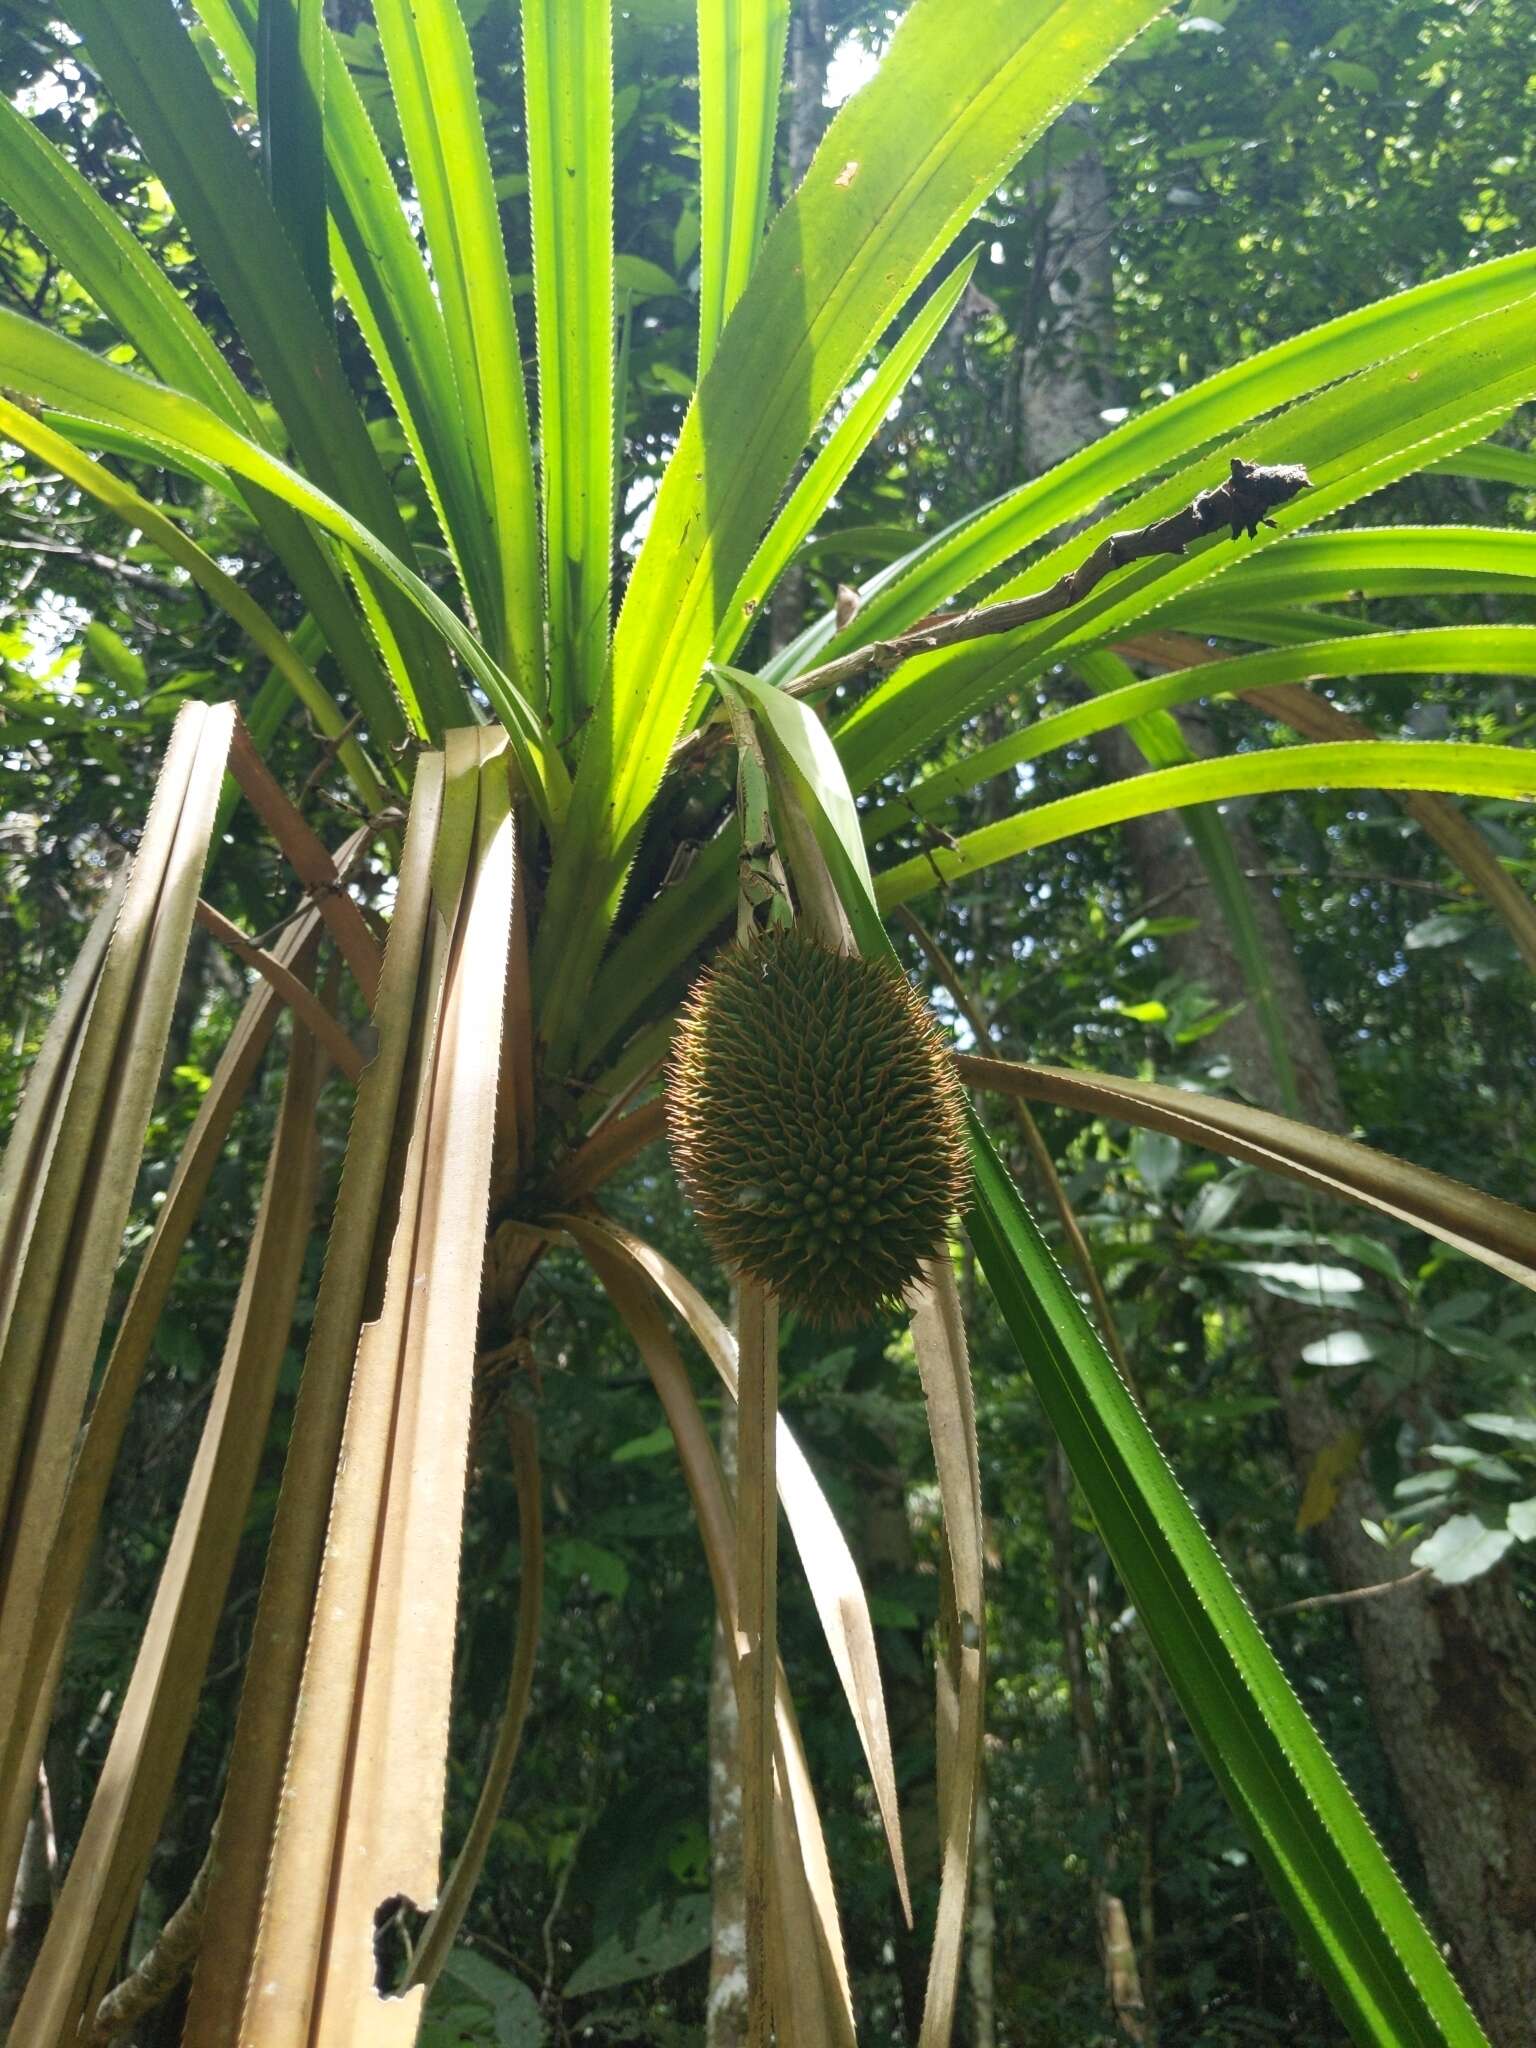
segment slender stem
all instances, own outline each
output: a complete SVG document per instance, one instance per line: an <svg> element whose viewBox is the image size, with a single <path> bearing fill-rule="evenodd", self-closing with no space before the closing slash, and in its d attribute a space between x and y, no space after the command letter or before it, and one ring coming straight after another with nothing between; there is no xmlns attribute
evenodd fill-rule
<svg viewBox="0 0 1536 2048"><path fill-rule="evenodd" d="M166 1999L191 1966L200 1944L204 1915L213 1866L213 1848L211 1844L185 1898L168 1919L150 1950L128 1977L111 1989L99 2002L88 2041L104 2045L126 2031Z"/></svg>
<svg viewBox="0 0 1536 2048"><path fill-rule="evenodd" d="M1396 1592L1429 1577L1430 1567L1425 1566L1409 1572L1394 1580L1332 1593L1312 1596L1281 1604L1267 1610L1267 1615L1272 1616L1353 1603Z"/></svg>

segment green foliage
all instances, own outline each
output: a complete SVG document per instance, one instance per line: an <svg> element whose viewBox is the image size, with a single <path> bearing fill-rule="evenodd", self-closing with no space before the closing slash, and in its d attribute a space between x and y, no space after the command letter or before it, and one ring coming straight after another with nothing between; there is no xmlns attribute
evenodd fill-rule
<svg viewBox="0 0 1536 2048"><path fill-rule="evenodd" d="M391 796L410 759L391 749L479 713L513 726L533 804L528 853L551 1058L540 1103L540 1156L512 1206L530 1209L586 1116L659 1050L673 1004L730 911L729 804L704 691L705 660L741 659L778 683L962 594L1034 589L1101 532L1185 503L1237 446L1313 463L1321 490L1262 553L1215 543L1185 563L1116 579L1060 625L926 659L828 707L859 807L773 724L800 784L858 816L887 902L952 881L938 901L941 938L1014 1053L1216 1090L1240 1008L1168 964L1186 920L1144 899L1116 839L1086 827L1191 793L1247 804L1269 864L1261 879L1302 956L1351 1114L1371 1141L1438 1170L1518 1193L1529 1143L1528 994L1505 926L1399 812L1391 782L1465 789L1505 873L1536 880L1522 763L1528 741L1530 126L1519 104L1519 7L1415 5L1369 24L1328 0L1272 10L1212 7L1167 17L1095 86L1086 124L1048 128L1015 171L1005 160L1151 9L1098 10L1093 52L1049 41L1048 9L1000 9L956 36L951 9L922 0L757 258L778 72L770 60L741 99L699 81L690 11L205 3L196 40L158 3L128 51L105 7L80 5L83 57L44 8L8 8L6 384L26 387L262 605L298 657L287 682L263 660L146 522L128 539L64 469L8 460L0 949L0 1116L12 1109L55 984L118 848L136 831L166 715L185 695L238 695L277 775L333 841L356 805L325 738L354 711ZM1032 1358L1082 1478L1113 1452L1132 1477L1078 1501L1065 1560L1087 1586L1088 1680L1102 1712L1110 1789L1081 1797L1067 1654L1047 1589L1064 1556L1042 1504L1050 1435L997 1306L965 1273L990 1536L998 2008L1071 2045L1110 2038L1092 1923L1110 1883L1147 1917L1136 1924L1165 2039L1336 2036L1320 1982L1367 2039L1469 2039L1415 1921L1236 1607L1224 1632L1187 1599L1226 1571L1264 1613L1281 1659L1416 1897L1426 1897L1337 1609L1289 1611L1325 1581L1295 1523L1295 1477L1265 1373L1264 1303L1321 1312L1304 1353L1376 1496L1384 1577L1402 1555L1452 1585L1501 1563L1528 1589L1530 1312L1391 1223L1303 1212L1248 1170L1100 1120L1041 1112L1127 1348L1197 1522L1090 1350L1056 1356L1075 1312L1060 1291ZM515 1791L468 1937L438 1984L423 2039L698 2039L710 1608L671 1447L584 1267L554 1253L496 1339L532 1345L539 1362L555 1607ZM216 1175L137 1413L59 1703L55 1811L73 1841L168 1540L201 1388L217 1360L276 1078L265 1076ZM854 1531L879 1637L910 1815L933 1801L923 1660L938 1625L941 1537L905 1338L893 1322L838 1347L790 1328L783 1396L844 1524ZM782 1622L871 2040L913 2035L922 1981L896 1924L855 1742L807 1602L791 1583ZM1052 264L1052 185L1087 133L1115 196L1115 307L1086 350L1109 433L1045 478L1027 477L1019 392L1085 352L1068 344L1082 280ZM493 1426L477 1437L462 1608L450 1838L468 1822L486 1725L498 1710L519 1561L506 1453ZM290 1414L295 1351L153 1886L162 1902L185 1890L216 1794ZM177 1016L127 1248L140 1242L242 991L200 940ZM1110 796L1091 743L1111 725L1203 702L1222 764L1129 798ZM1332 784L1241 691L1319 680L1379 735ZM1182 627L1220 656L1081 702L1063 654ZM282 866L241 809L204 891L252 933L288 907ZM703 1246L656 1152L641 1155L604 1202L697 1273ZM1009 1197L995 1184L989 1267L1052 1296L1049 1262L1018 1216L1014 1263L998 1267ZM883 333L978 201L982 251ZM1238 1820L1169 1712L1152 1645L1172 1661ZM889 33L882 9L823 11L844 55ZM332 304L307 113L321 108L330 173ZM387 824L357 880L382 913L396 862ZM1260 1872L1291 1900L1310 1961L1297 1960ZM764 622L786 567L806 596L799 616ZM1032 851L1006 869L955 859L952 845ZM950 148L943 190L917 190L927 143ZM333 1170L349 1113L335 1087L324 1115ZM1274 1716L1245 1716L1214 1678L1258 1690ZM835 585L862 583L860 612L840 634ZM610 672L610 580L627 589ZM580 160L585 200L567 204L563 163Z"/></svg>

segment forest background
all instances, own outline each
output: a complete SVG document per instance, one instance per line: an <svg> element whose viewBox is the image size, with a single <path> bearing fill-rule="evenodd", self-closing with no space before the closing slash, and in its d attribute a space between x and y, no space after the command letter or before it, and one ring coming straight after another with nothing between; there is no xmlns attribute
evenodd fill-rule
<svg viewBox="0 0 1536 2048"><path fill-rule="evenodd" d="M1531 1927L1536 1889L1536 1681L1507 1654L1531 1629L1533 1519L1510 1511L1536 1489L1532 1314L1525 1297L1407 1229L1342 1213L1153 1132L1046 1109L1039 1124L1092 1249L1128 1366L1183 1483L1421 1908L1453 1940L1458 1911ZM767 607L760 647L780 644L906 546L1155 399L1346 309L1536 239L1536 12L1527 0L1209 2L1158 22L1027 157L982 214L975 276L919 372ZM731 2002L710 1996L710 1925L731 1887L712 1862L710 1753L731 1739L711 1672L712 1595L647 1381L583 1267L551 1258L525 1296L544 1438L549 1594L531 1725L459 1960L436 1988L426 2041L733 2043ZM1170 1698L979 1278L968 1279L990 1562L990 1723L961 2039L1018 2044L1332 2042L1339 2033ZM1388 796L1319 792L1229 809L1309 1116L1516 1201L1531 1198L1531 966L1429 838ZM0 466L0 1115L7 1124L58 987L121 848L132 844L173 713L185 694L227 694L254 660L238 631L154 547L19 460ZM1171 819L1080 839L951 887L919 907L961 993L913 937L908 962L965 1046L983 1023L1011 1055L1277 1100L1278 1083L1206 880ZM799 1329L784 1348L783 1401L848 1532L869 1586L890 1705L920 1928L902 1927L854 1736L791 1564L782 1623L871 2040L915 2039L935 1870L931 1681L924 1645L937 1613L936 1500L907 1341L894 1322L836 1343ZM222 1337L277 1100L274 1083L245 1110L159 1336L75 1635L47 1768L59 1855L75 1840L166 1546ZM696 45L688 0L633 0L616 38L617 279L625 309L622 556L633 544L693 383L697 241ZM239 355L156 180L43 4L0 6L0 85L88 175ZM281 1389L278 1424L178 1792L179 1833L162 1844L140 1912L140 1947L194 1879L218 1786L319 1252ZM469 1529L450 1834L470 1810L516 1613L518 1557L507 1450L488 1433ZM237 962L198 933L145 1158L130 1245L141 1240L247 984ZM785 190L889 33L894 9L796 0L779 148ZM1330 627L1528 620L1536 557L1414 566L1329 601ZM1345 515L1372 527L1452 523L1529 531L1536 505L1528 418L1498 432L1506 463L1412 479ZM1412 699L1347 682L1332 697L1383 737L1528 739L1533 709L1516 681L1418 678ZM1414 1754L1458 1722L1497 1762L1478 1796L1502 1895L1456 1899ZM0 211L0 294L94 347L110 333L38 242ZM514 9L467 0L494 164L519 163L523 83ZM257 932L282 914L276 861L246 813L235 813L217 875ZM349 821L316 733L290 717L268 758L328 838ZM618 1196L691 1272L707 1271L690 1218L650 1156ZM1085 742L1020 771L1015 792L1053 798L1127 769L1112 743ZM1536 871L1529 815L1490 801L1466 806L1527 894ZM331 0L365 97L380 60L364 0ZM515 287L529 267L524 177L499 178ZM1215 704L1187 728L1223 753L1254 730L1252 709ZM244 528L226 550L279 612L285 593ZM338 331L356 389L376 389L369 354L343 314ZM410 503L409 461L378 406L380 447ZM1003 1114L993 1126L1027 1176L1028 1149ZM326 1140L334 1173L347 1113L338 1094ZM163 477L162 502L191 504L196 485ZM173 2040L174 2004L135 2038ZM1074 701L1060 675L1032 708Z"/></svg>

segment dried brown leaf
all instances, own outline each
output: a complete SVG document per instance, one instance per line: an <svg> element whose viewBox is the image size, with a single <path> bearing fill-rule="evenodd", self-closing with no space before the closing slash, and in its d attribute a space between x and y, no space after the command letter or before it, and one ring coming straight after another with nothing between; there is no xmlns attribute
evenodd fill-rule
<svg viewBox="0 0 1536 2048"><path fill-rule="evenodd" d="M828 1501L783 1414L778 1417L776 1468L779 1495L838 1675L858 1732L885 1829L904 1915L912 1922L887 1715L871 1617L857 1566ZM691 1330L733 1399L737 1390L736 1343L726 1325L689 1279L652 1247L606 1216L601 1222L583 1218L584 1228L602 1231L617 1251L642 1271Z"/></svg>
<svg viewBox="0 0 1536 2048"><path fill-rule="evenodd" d="M977 1435L963 1319L952 1269L947 1258L930 1262L925 1285L911 1292L913 1342L925 1398L942 1503L947 1567L937 1681L939 1822L941 1857L940 1890L919 2048L948 2048L964 1952L972 1835L981 1768L984 1695L984 1636L983 1535Z"/></svg>
<svg viewBox="0 0 1536 2048"><path fill-rule="evenodd" d="M418 760L392 918L374 1012L379 1047L359 1086L253 1633L218 1832L206 1920L184 2032L185 2048L225 2048L237 2041L257 1931L347 1408L350 1379L376 1258L382 1262L392 1228L391 1175L398 1131L413 1126L421 1084L418 1022L436 1015L442 961L431 954L431 868L443 793L442 756L432 754Z"/></svg>
<svg viewBox="0 0 1536 2048"><path fill-rule="evenodd" d="M829 1862L782 1665L776 1674L774 1865L769 1900L767 1972L784 2040L850 2048L854 2038L851 1997ZM734 1520L715 1453L679 1352L654 1301L649 1284L590 1220L571 1216L566 1222L636 1343L661 1400L691 1494L741 1702L742 1674L736 1651L739 1621L735 1575Z"/></svg>
<svg viewBox="0 0 1536 2048"><path fill-rule="evenodd" d="M378 2048L415 2041L423 1987L384 2000L375 1989L374 1931L378 1907L399 1897L427 1906L437 1897L459 1562L480 1287L480 1257L487 1216L515 862L503 735L481 727L447 735L443 813L432 863L432 953L443 961L442 998L411 1133L380 1314L361 1332L314 1611L240 2039L251 2048Z"/></svg>
<svg viewBox="0 0 1536 2048"><path fill-rule="evenodd" d="M1359 1143L1243 1103L1122 1077L959 1055L956 1065L963 1081L979 1090L1021 1095L1166 1132L1208 1150L1245 1161L1420 1228L1524 1286L1536 1290L1536 1213Z"/></svg>
<svg viewBox="0 0 1536 2048"><path fill-rule="evenodd" d="M151 1612L87 1818L15 2022L17 2040L70 2043L107 1989L159 1834L193 1718L261 1456L310 1231L317 1147L315 1113L321 1070L311 1039L297 1034L258 1216L220 1370Z"/></svg>
<svg viewBox="0 0 1536 2048"><path fill-rule="evenodd" d="M39 1109L26 1109L18 1123L19 1165L6 1168L0 1236L8 1271L0 1279L6 1311L0 1333L0 1644L29 1641L62 1509L71 1461L110 1295L167 1038L229 747L234 707L189 703L179 712L108 943L87 941L93 971L76 978L42 1067ZM0 1731L21 1728L29 1751L40 1737L36 1711L20 1695L36 1671L25 1654L0 1660ZM16 1795L0 1817L0 1895L9 1896L26 1818Z"/></svg>

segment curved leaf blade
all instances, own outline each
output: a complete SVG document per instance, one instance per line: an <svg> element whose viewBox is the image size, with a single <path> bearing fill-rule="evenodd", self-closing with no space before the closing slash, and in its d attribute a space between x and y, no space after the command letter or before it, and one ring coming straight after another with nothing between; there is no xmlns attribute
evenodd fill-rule
<svg viewBox="0 0 1536 2048"><path fill-rule="evenodd" d="M107 0L71 0L68 16L83 35L103 84L153 162L273 401L299 458L325 488L408 562L413 553L398 506L343 368L331 332L308 287L253 161L231 126L212 81L171 0L139 0L129 20ZM398 650L403 689L415 689L435 726L462 720L466 706L441 642L394 593L381 586L376 597Z"/></svg>
<svg viewBox="0 0 1536 2048"><path fill-rule="evenodd" d="M952 798L993 777L1098 732L1157 711L1228 697L1261 687L1366 677L1396 680L1423 674L1536 675L1536 627L1479 625L1400 630L1304 643L1298 646L1209 660L1143 681L1135 681L1022 727L1018 732L917 780L908 793L910 809L893 807L876 815L881 829L865 831L871 841L916 813L931 816Z"/></svg>
<svg viewBox="0 0 1536 2048"><path fill-rule="evenodd" d="M781 1413L777 1422L777 1477L781 1499L826 1640L863 1748L884 1826L903 1908L911 1920L893 1760L873 1627L857 1566L832 1510L793 1432ZM660 1253L612 1220L586 1217L582 1227L609 1240L628 1263L639 1268L691 1330L728 1392L735 1397L737 1380L737 1345L728 1328L688 1278Z"/></svg>
<svg viewBox="0 0 1536 2048"><path fill-rule="evenodd" d="M337 753L369 813L385 808L385 788L357 740L348 735L347 720L307 662L259 604L202 549L156 507L102 465L82 455L64 437L0 395L0 425L7 437L36 455L79 488L89 493L189 572L197 583L241 626L327 737L339 741Z"/></svg>
<svg viewBox="0 0 1536 2048"><path fill-rule="evenodd" d="M1165 622L1172 625L1197 604L1209 615L1213 599L1255 609L1349 601L1359 597L1443 595L1487 591L1511 595L1536 591L1536 535L1515 529L1480 526L1349 528L1335 532L1297 535L1283 551L1247 556L1224 570L1219 591L1196 594L1168 606Z"/></svg>
<svg viewBox="0 0 1536 2048"><path fill-rule="evenodd" d="M476 620L495 619L499 609L489 510L483 499L444 330L442 310L360 94L329 26L322 33L329 206L333 223L332 262L419 467ZM249 0L194 0L196 10L247 103L254 105L256 61L248 26ZM194 389L184 378L159 370L162 380L182 389Z"/></svg>
<svg viewBox="0 0 1536 2048"><path fill-rule="evenodd" d="M67 159L0 94L0 174L14 208L136 349L159 380L191 393L254 440L269 446L270 435L257 409L186 302L136 239ZM254 490L242 495L288 569L380 740L392 743L404 730L376 650L344 587L305 523L279 501Z"/></svg>
<svg viewBox="0 0 1536 2048"><path fill-rule="evenodd" d="M1517 304L1459 327L1454 349L1439 339L1423 343L1303 402L1241 439L1244 445L1205 457L1055 550L995 594L1007 598L1050 583L1117 529L1139 526L1177 509L1225 476L1230 452L1261 462L1300 462L1310 471L1314 487L1274 512L1274 535L1285 537L1419 467L1427 454L1463 444L1489 414L1502 414L1536 389L1529 308ZM1147 558L1097 586L1081 603L1032 627L912 660L842 721L837 740L855 789L862 787L1039 670L1060 648L1099 646L1174 599L1263 557L1276 541L1263 529L1240 557L1231 542L1213 537L1197 543L1182 556ZM1204 588L1195 600L1207 618L1219 611L1227 590ZM1320 536L1343 553L1348 536ZM1275 557L1282 576L1288 547Z"/></svg>
<svg viewBox="0 0 1536 2048"><path fill-rule="evenodd" d="M1482 2048L1485 2039L1439 1954L1147 1428L1145 1421L972 1112L968 1112L974 1179L967 1226L985 1272L1133 1601L1213 1770L1252 1840L1266 1874L1361 2048ZM830 832L821 841L845 894L845 907L866 951L890 950L874 905L860 887L854 863Z"/></svg>
<svg viewBox="0 0 1536 2048"><path fill-rule="evenodd" d="M1360 1203L1424 1231L1525 1287L1536 1290L1536 1214L1449 1178L1340 1136L1244 1103L1127 1077L960 1055L957 1066L969 1086L1063 1106L1156 1131L1297 1180L1339 1200Z"/></svg>
<svg viewBox="0 0 1536 2048"><path fill-rule="evenodd" d="M111 364L29 320L0 307L0 368L16 387L87 420L98 419L134 446L141 459L155 460L162 450L204 464L213 461L277 494L374 567L409 598L476 677L506 726L533 795L551 817L563 807L566 790L564 767L531 707L454 613L421 578L345 508L192 399Z"/></svg>
<svg viewBox="0 0 1536 2048"><path fill-rule="evenodd" d="M1536 252L1528 251L1478 265L1364 306L1223 370L1107 433L1049 471L946 527L880 572L864 586L857 626L839 634L829 616L810 628L763 671L779 682L868 638L897 632L971 586L1053 530L1089 514L1108 498L1186 458L1191 448L1215 445L1286 404L1430 337L1536 295Z"/></svg>
<svg viewBox="0 0 1536 2048"><path fill-rule="evenodd" d="M982 1129L972 1116L975 1200L967 1222L986 1276L1161 1662L1214 1771L1251 1834L1278 1897L1361 2048L1478 2048L1486 2039L1264 1638Z"/></svg>
<svg viewBox="0 0 1536 2048"><path fill-rule="evenodd" d="M1137 776L1048 803L964 835L952 845L939 846L876 874L876 896L882 911L1026 850L1156 810L1302 788L1425 789L1526 801L1536 800L1536 749L1439 742L1353 741L1270 749L1260 753L1202 760Z"/></svg>

